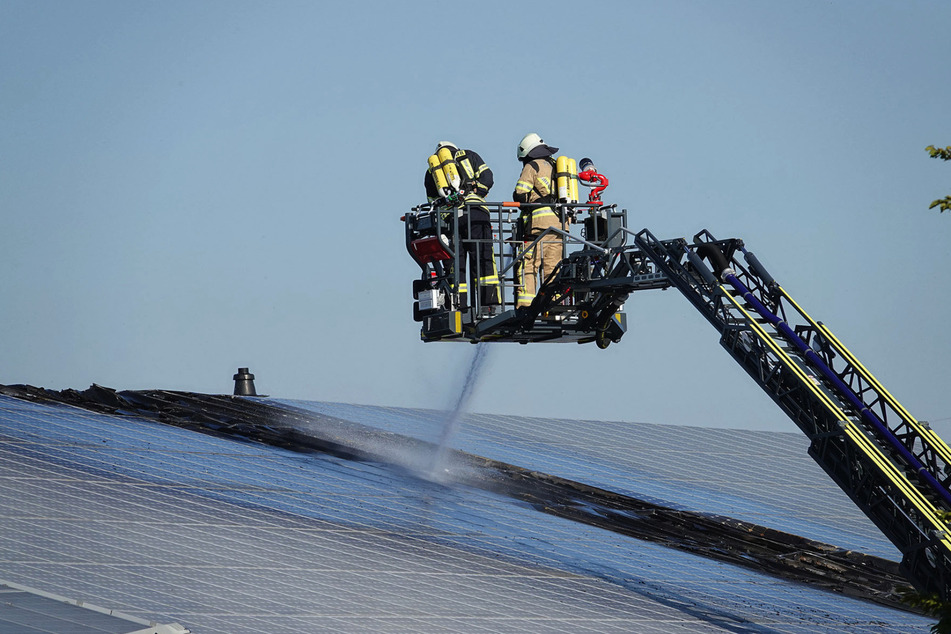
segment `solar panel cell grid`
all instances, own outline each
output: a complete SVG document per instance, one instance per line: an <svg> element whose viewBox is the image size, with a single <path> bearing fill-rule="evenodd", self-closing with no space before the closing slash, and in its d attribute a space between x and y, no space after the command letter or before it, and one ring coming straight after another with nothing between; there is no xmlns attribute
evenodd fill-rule
<svg viewBox="0 0 951 634"><path fill-rule="evenodd" d="M883 557L897 558L898 552L807 455L808 440L800 434L667 426L641 423L559 420L468 414L452 443L462 450L678 508L722 514ZM371 406L288 401L296 406L432 441L438 438L446 415L432 411L414 420L411 410Z"/></svg>
<svg viewBox="0 0 951 634"><path fill-rule="evenodd" d="M334 631L547 632L619 631L926 632L929 620L769 577L538 512L530 507L484 491L427 483L399 469L316 454L306 455L199 434L132 417L107 416L68 407L38 405L0 396L0 433L10 440L0 443L0 576L69 596L86 598L140 617L178 621L201 633ZM705 502L695 487L719 494L712 503L762 514L762 509L733 483L742 482L709 458L710 479L668 471L610 446L577 453L565 431L548 443L538 440L564 424L476 416L467 418L456 444L471 451L480 447L499 454L489 456L534 468L579 473L590 484L615 482L633 489L657 480L652 494L687 506ZM429 433L441 418L432 412L320 404L309 406L365 424L404 426ZM653 439L639 432L641 443L662 442L659 425ZM779 451L765 439L757 439L764 451ZM698 435L712 446L715 430ZM504 426L521 431L501 437Z"/></svg>

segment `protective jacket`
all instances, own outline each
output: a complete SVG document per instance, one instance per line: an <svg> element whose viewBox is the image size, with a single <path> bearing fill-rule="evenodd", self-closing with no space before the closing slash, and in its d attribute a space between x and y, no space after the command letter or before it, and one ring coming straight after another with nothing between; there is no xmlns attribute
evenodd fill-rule
<svg viewBox="0 0 951 634"><path fill-rule="evenodd" d="M553 226L560 226L560 220L551 207L546 204L554 203L556 198L554 187L554 174L555 162L552 156L525 161L513 194L513 201L528 205L522 216L522 220L526 236L536 235L546 228Z"/></svg>
<svg viewBox="0 0 951 634"><path fill-rule="evenodd" d="M456 150L453 157L460 168L460 175L463 181L463 189L466 194L473 194L484 200L494 183L493 174L491 170L477 153L472 150ZM424 179L424 184L428 200L433 202L439 195L432 174L427 170Z"/></svg>

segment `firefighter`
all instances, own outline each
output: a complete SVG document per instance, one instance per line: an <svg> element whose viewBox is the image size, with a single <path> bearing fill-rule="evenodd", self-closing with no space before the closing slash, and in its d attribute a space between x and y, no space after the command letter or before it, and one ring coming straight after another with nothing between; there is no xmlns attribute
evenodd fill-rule
<svg viewBox="0 0 951 634"><path fill-rule="evenodd" d="M479 303L486 315L493 314L500 302L500 285L493 251L490 215L485 206L480 206L494 183L493 173L478 154L472 150L460 149L454 142L442 141L437 144L435 156L445 147L451 152L452 160L461 180L460 192L463 196L464 203L459 221L459 228L461 248L459 252L460 267L457 290L460 300L459 310L468 310L468 280L479 290ZM442 198L431 169L426 172L424 183L428 200L433 203ZM467 280L467 263L470 270Z"/></svg>
<svg viewBox="0 0 951 634"><path fill-rule="evenodd" d="M556 201L554 177L556 161L554 155L559 149L547 145L537 133L530 133L521 140L517 149L517 158L523 165L512 199L521 204L522 239L526 243L532 242L548 228L566 229L567 225L550 205ZM541 283L545 282L562 258L563 252L562 236L551 233L542 238L538 244L522 253L523 258L518 273L518 285L517 306L529 306L534 299L539 285L537 281L538 271L541 270Z"/></svg>

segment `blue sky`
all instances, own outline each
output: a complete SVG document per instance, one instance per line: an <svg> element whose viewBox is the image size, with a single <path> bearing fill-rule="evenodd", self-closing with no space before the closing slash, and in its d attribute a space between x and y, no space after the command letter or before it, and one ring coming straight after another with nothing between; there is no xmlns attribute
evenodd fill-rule
<svg viewBox="0 0 951 634"><path fill-rule="evenodd" d="M451 407L473 352L471 345L421 344L412 315L411 281L419 269L406 255L400 215L423 199L422 174L435 141L448 138L480 152L496 174L491 200L509 199L519 170L514 147L524 134L534 130L571 157L591 156L612 182L604 198L629 210L630 226L666 238L692 235L705 227L718 237L741 237L806 311L825 322L918 418L951 424L948 372L951 216L926 209L931 201L951 193L951 165L928 158L926 145L951 145L947 40L951 6L945 2L698 2L526 2L443 3L4 1L0 3L0 260L0 382L80 389L94 383L120 389L161 388L230 393L237 367L250 366L260 392L282 397L432 408ZM717 333L674 291L635 294L626 305L630 329L621 343L606 350L576 345L493 345L470 407L473 411L794 431L793 425L719 346Z"/></svg>

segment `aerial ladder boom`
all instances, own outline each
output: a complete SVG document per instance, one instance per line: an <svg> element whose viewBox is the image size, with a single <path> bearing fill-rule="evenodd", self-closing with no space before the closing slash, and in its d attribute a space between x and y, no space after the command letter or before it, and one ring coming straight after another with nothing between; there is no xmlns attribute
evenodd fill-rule
<svg viewBox="0 0 951 634"><path fill-rule="evenodd" d="M810 454L902 553L902 570L918 589L951 599L951 547L943 514L951 509L951 497L947 485L948 447L931 430L914 420L824 325L808 316L764 269L757 259L736 239L717 241L706 231L695 236L694 245L682 240L660 242L646 230L637 234L635 242L721 334L721 344L811 440ZM743 266L734 254L743 252L749 268Z"/></svg>
<svg viewBox="0 0 951 634"><path fill-rule="evenodd" d="M780 297L795 309L806 321L808 325L801 327L802 334L821 358L850 388L855 395L860 398L864 406L892 430L893 434L940 483L945 490L951 483L951 473L948 468L951 463L951 448L925 423L919 422L900 404L823 323L814 320L800 308L783 288L776 286Z"/></svg>

